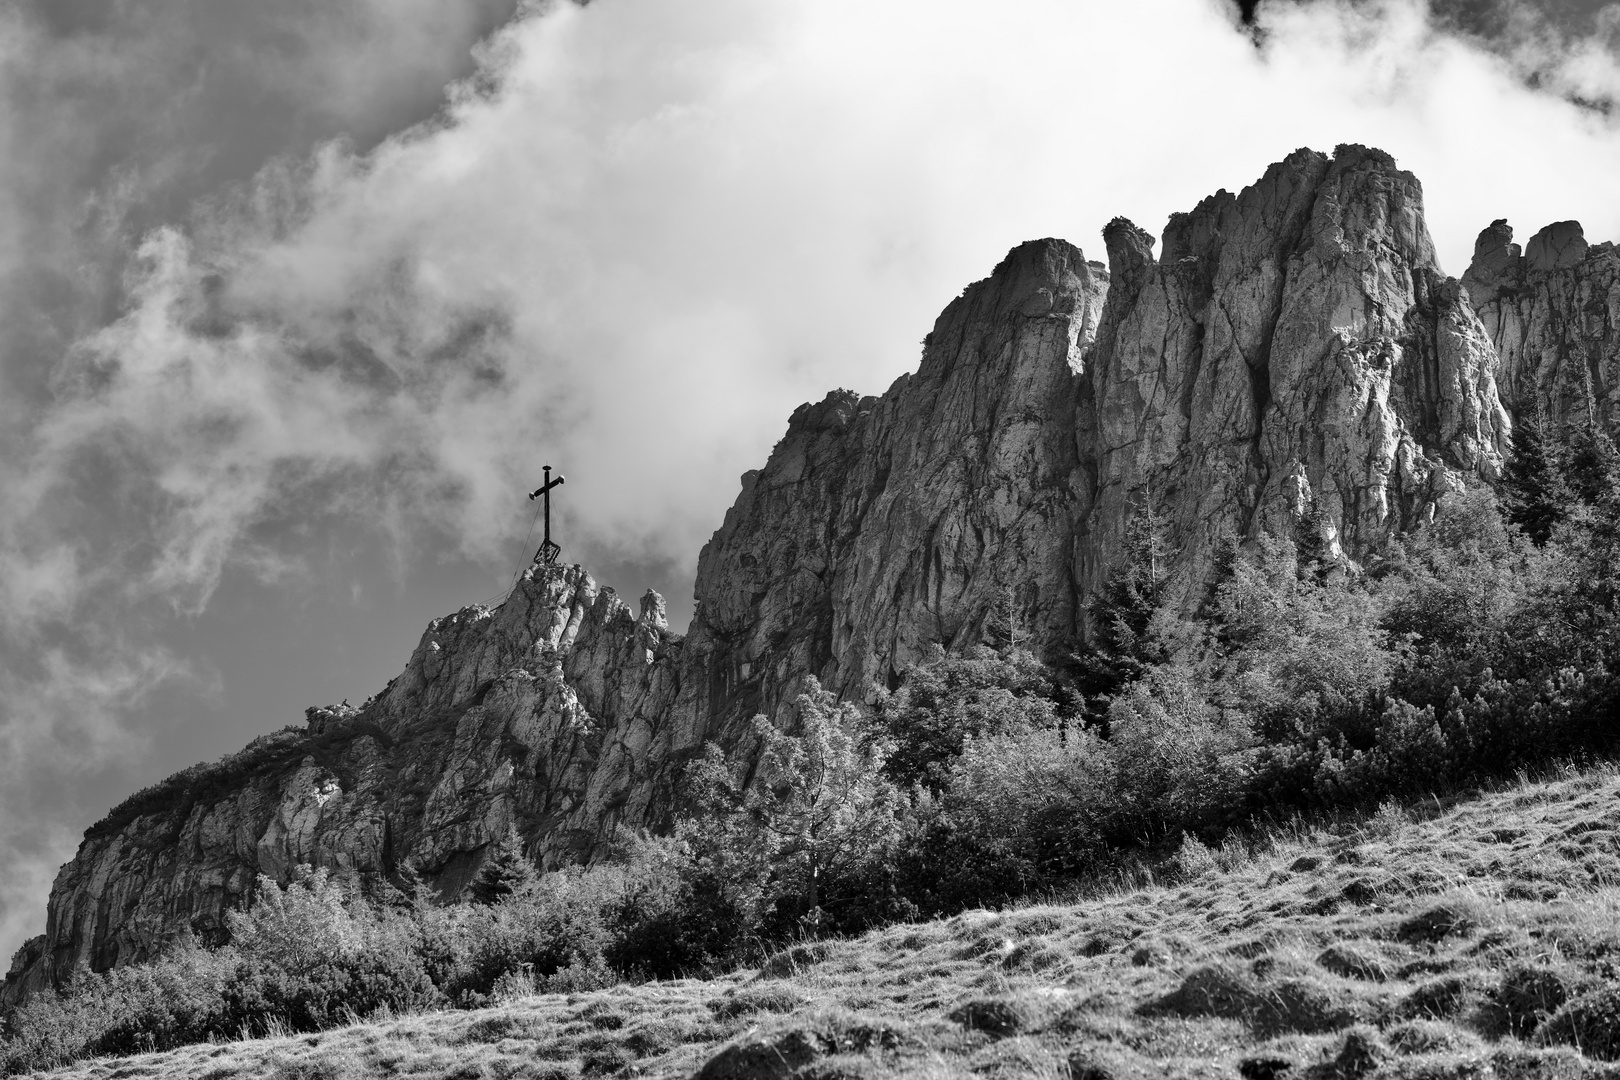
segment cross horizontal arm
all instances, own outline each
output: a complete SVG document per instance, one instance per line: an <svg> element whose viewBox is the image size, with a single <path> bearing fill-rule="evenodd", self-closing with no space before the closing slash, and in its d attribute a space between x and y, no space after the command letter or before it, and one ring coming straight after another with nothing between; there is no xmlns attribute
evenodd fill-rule
<svg viewBox="0 0 1620 1080"><path fill-rule="evenodd" d="M553 488L564 485L565 477L559 475L558 477L543 485L528 495L529 500L533 500Z"/></svg>

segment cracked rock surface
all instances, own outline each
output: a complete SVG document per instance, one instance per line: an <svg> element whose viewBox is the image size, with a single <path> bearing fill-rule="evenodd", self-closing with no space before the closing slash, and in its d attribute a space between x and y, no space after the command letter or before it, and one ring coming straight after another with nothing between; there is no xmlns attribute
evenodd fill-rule
<svg viewBox="0 0 1620 1080"><path fill-rule="evenodd" d="M1505 220L1497 220L1480 234L1472 262L1462 281L1499 356L1499 373L1503 396L1519 410L1535 411L1556 422L1594 418L1612 433L1620 431L1620 254L1610 242L1588 245L1578 221L1551 223L1532 237L1521 253Z"/></svg>

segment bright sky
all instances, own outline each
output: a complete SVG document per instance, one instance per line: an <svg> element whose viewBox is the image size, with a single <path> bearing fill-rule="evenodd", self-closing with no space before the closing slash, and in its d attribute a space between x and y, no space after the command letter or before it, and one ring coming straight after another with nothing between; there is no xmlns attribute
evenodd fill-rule
<svg viewBox="0 0 1620 1080"><path fill-rule="evenodd" d="M1620 130L1519 77L1532 64L1552 89L1601 99L1620 84L1605 36L1620 28L1620 9L1545 3L1592 40L1564 47L1512 2L1444 3L1515 28L1511 61L1437 26L1419 0L1262 5L1259 50L1221 0L596 0L589 6L508 0L144 0L18 0L0 10L0 579L0 950L42 930L48 883L88 825L130 791L301 718L304 706L365 699L399 671L428 619L499 594L535 546L525 494L548 462L569 477L556 502L564 557L632 596L656 586L684 624L698 550L798 404L840 386L876 394L913 365L941 307L1022 239L1061 235L1101 258L1100 227L1120 213L1153 230L1220 186L1236 190L1297 146L1378 145L1422 179L1444 268L1460 274L1480 228L1506 216L1522 240L1552 219L1580 218L1591 240L1620 237Z"/></svg>

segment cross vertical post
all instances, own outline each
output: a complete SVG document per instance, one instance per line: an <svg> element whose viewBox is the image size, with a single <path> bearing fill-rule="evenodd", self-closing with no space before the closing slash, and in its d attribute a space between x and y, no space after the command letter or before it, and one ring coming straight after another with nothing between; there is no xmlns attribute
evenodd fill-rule
<svg viewBox="0 0 1620 1080"><path fill-rule="evenodd" d="M528 497L531 501L538 497L543 497L544 531L544 541L534 557L534 562L549 565L554 565L561 552L560 546L552 541L550 533L550 511L551 489L563 485L566 479L559 474L554 481L551 477L551 468L550 464L543 466L545 481L541 487L530 493Z"/></svg>

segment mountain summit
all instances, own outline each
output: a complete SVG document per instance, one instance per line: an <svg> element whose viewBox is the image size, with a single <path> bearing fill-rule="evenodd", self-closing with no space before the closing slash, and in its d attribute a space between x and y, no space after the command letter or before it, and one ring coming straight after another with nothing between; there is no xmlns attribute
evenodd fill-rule
<svg viewBox="0 0 1620 1080"><path fill-rule="evenodd" d="M14 958L2 999L13 1003L86 967L99 971L148 959L186 930L216 940L261 873L284 881L299 863L329 868L375 891L410 867L448 896L460 893L512 826L549 866L599 856L616 826L667 826L683 766L708 742L747 752L755 714L782 715L810 675L846 697L865 698L938 646L960 652L1013 625L1034 651L1062 656L1087 638L1087 607L1122 556L1134 515L1153 512L1171 541L1173 595L1195 605L1224 545L1306 529L1349 571L1430 516L1450 493L1500 474L1511 431L1499 381L1558 416L1583 412L1615 422L1615 307L1607 302L1620 257L1560 223L1519 254L1504 223L1489 226L1463 282L1442 275L1426 228L1419 182L1381 151L1343 145L1331 156L1299 149L1237 195L1221 191L1170 221L1160 242L1122 218L1105 229L1106 267L1060 239L1026 242L948 305L926 339L920 366L876 398L840 390L795 411L764 468L744 474L740 495L698 560L695 619L685 638L670 633L656 593L633 610L579 567L532 566L499 608L472 607L431 623L402 674L360 708L326 708L216 764L194 767L132 797L91 828L53 886L46 930Z"/></svg>

